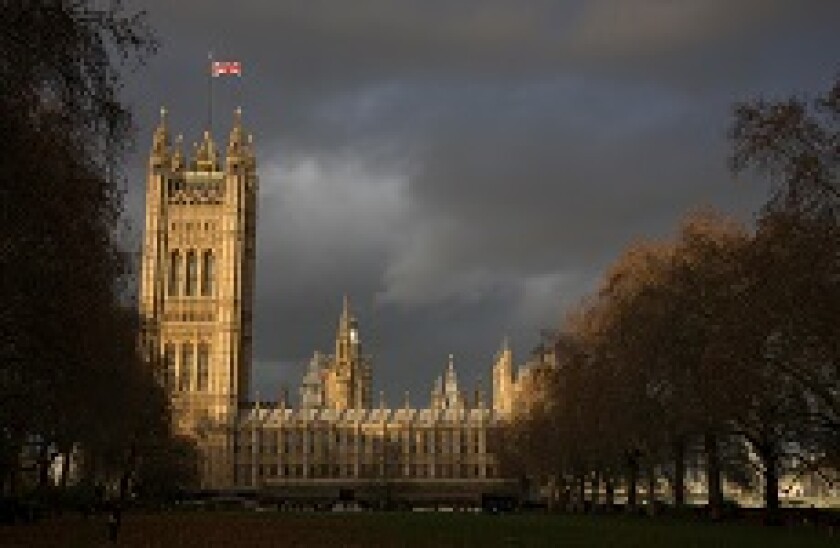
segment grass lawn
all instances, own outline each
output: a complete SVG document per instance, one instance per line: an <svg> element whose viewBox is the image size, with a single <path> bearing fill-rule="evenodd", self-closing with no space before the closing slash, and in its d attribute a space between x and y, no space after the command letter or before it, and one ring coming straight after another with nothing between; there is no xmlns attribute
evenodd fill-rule
<svg viewBox="0 0 840 548"><path fill-rule="evenodd" d="M184 546L331 546L557 546L664 547L720 546L773 548L780 547L840 546L840 531L833 538L806 528L787 529L735 524L710 524L655 518L612 516L574 516L535 514L518 514L500 516L450 513L375 513L341 514L211 512L175 512L164 514L131 513L124 515L118 546L139 547ZM86 547L107 546L105 516L86 519L74 515L30 525L0 526L0 546L73 546Z"/></svg>

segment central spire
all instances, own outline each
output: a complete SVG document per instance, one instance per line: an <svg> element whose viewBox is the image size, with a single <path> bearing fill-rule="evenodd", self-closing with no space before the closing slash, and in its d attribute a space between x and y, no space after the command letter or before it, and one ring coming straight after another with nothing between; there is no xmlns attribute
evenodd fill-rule
<svg viewBox="0 0 840 548"><path fill-rule="evenodd" d="M196 153L196 164L199 171L218 171L218 157L215 144L212 138L210 131L206 130L203 135L202 141Z"/></svg>

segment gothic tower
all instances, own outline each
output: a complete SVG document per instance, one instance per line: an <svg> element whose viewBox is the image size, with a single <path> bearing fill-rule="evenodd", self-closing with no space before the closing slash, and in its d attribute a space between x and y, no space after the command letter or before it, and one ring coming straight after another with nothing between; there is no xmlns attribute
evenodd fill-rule
<svg viewBox="0 0 840 548"><path fill-rule="evenodd" d="M334 361L327 377L327 397L329 406L336 409L369 408L371 404L370 398L371 366L369 357L363 355L357 320L351 313L348 299L345 295L336 338Z"/></svg>
<svg viewBox="0 0 840 548"><path fill-rule="evenodd" d="M165 112L162 108L160 123L154 134L147 179L145 227L141 277L140 310L143 321L144 348L158 368L159 377L168 392L173 410L173 424L178 432L195 437L202 453L201 476L202 488L217 488L233 485L231 433L239 403L247 400L250 378L254 281L257 174L251 136L245 137L239 108L236 112L223 164L212 136L207 130L189 160L182 154L180 136L172 146Z"/></svg>
<svg viewBox="0 0 840 548"><path fill-rule="evenodd" d="M493 407L500 415L505 417L509 416L513 411L515 384L513 364L513 358L508 339L506 336L500 350L496 356L492 371L493 385L492 389Z"/></svg>

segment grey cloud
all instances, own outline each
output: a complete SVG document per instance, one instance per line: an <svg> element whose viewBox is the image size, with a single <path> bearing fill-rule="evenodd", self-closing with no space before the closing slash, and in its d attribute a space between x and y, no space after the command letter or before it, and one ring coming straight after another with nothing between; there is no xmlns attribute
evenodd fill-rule
<svg viewBox="0 0 840 548"><path fill-rule="evenodd" d="M395 403L409 387L415 403L426 403L428 389L451 351L466 389L482 374L487 384L490 361L503 335L511 334L520 359L537 340L539 327L548 327L594 285L600 272L629 241L672 233L681 214L707 202L748 220L766 193L761 186L735 185L725 169L726 131L731 102L761 93L784 94L821 88L838 70L840 4L829 2L621 0L617 1L382 1L192 2L147 2L164 47L145 70L131 75L126 92L138 111L139 147L130 161L129 216L141 219L144 157L160 103L170 105L171 125L191 142L201 133L206 121L207 51L244 62L244 77L214 81L214 134L224 140L234 105L244 104L246 126L255 133L261 181L259 224L254 388L273 397L281 380L294 387L312 349L330 350L343 292L352 295L368 350L375 354L375 380Z"/></svg>

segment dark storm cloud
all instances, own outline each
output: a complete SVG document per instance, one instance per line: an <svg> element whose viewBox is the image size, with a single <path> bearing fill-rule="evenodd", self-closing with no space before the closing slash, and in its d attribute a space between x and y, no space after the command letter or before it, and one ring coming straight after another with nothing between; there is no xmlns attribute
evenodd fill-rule
<svg viewBox="0 0 840 548"><path fill-rule="evenodd" d="M539 327L555 326L564 311L592 288L600 271L629 241L671 234L679 217L693 207L709 203L746 219L762 200L762 188L734 184L725 170L725 133L732 101L762 93L783 94L822 89L838 70L840 8L836 2L624 0L620 1L306 1L294 2L151 2L147 5L164 47L144 71L132 76L127 94L138 110L140 152L127 170L135 181L142 177L144 152L161 103L171 106L171 121L193 141L206 122L206 52L244 62L244 78L214 82L216 138L223 138L234 106L241 102L258 146L261 180L258 250L255 389L273 399L280 381L296 388L304 362L316 347L330 351L342 294L351 294L368 348L376 354L375 378L393 404L401 401L404 387L412 390L412 402L425 405L431 384L452 352L466 390L482 375L487 389L490 360L504 334L511 334L520 360L537 340ZM131 216L142 219L142 185L131 186Z"/></svg>

